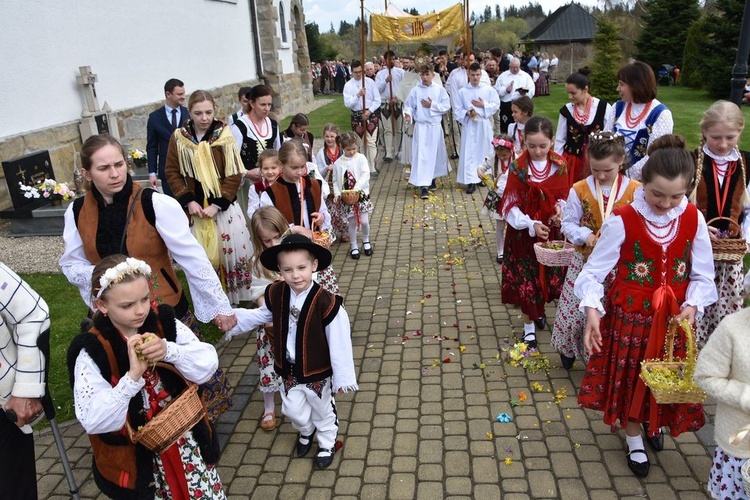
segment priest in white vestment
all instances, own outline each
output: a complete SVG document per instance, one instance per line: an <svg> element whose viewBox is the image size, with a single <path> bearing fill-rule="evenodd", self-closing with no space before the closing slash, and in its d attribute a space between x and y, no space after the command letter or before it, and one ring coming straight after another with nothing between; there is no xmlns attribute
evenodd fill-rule
<svg viewBox="0 0 750 500"><path fill-rule="evenodd" d="M477 173L477 169L484 161L486 157L492 155L493 151L491 143L493 136L492 120L494 114L499 108L500 103L498 94L493 87L481 82L482 72L480 65L475 62L469 68L469 84L459 90L458 95L454 101L453 113L456 120L462 125L461 142L461 152L457 175L457 182L466 185L467 194L472 194L480 180Z"/></svg>

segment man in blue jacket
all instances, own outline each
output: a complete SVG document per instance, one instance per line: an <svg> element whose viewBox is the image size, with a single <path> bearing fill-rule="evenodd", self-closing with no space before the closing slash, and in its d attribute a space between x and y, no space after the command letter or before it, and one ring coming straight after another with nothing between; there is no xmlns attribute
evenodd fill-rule
<svg viewBox="0 0 750 500"><path fill-rule="evenodd" d="M165 97L165 105L150 113L147 123L147 152L149 176L149 185L156 190L158 184L157 177L161 180L162 191L171 197L172 193L166 180L165 169L169 140L175 129L182 126L189 118L189 112L183 105L185 98L185 87L183 81L173 78L166 82L164 87Z"/></svg>

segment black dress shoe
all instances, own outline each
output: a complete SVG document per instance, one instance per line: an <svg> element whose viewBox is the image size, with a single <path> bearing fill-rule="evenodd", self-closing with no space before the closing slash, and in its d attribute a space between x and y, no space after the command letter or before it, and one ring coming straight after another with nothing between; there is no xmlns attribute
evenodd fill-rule
<svg viewBox="0 0 750 500"><path fill-rule="evenodd" d="M533 339L529 338L528 340L525 335L523 342L531 349L536 349L538 348L538 344L535 335Z"/></svg>
<svg viewBox="0 0 750 500"><path fill-rule="evenodd" d="M434 191L438 188L437 187L434 178L428 188L429 190Z"/></svg>
<svg viewBox="0 0 750 500"><path fill-rule="evenodd" d="M312 447L312 440L314 433L306 437L299 433L296 449L297 447L297 453L298 457L303 457L308 454ZM307 442L306 444L302 444L302 440L306 440Z"/></svg>
<svg viewBox="0 0 750 500"><path fill-rule="evenodd" d="M654 450L658 452L663 450L664 446L664 435L661 429L659 429L659 433L654 437L649 436L649 431L648 422L644 422L643 425L644 432L646 433L646 438L649 443Z"/></svg>
<svg viewBox="0 0 750 500"><path fill-rule="evenodd" d="M547 320L546 316L542 316L542 317L535 319L534 322L536 329L539 330L546 328L547 324Z"/></svg>
<svg viewBox="0 0 750 500"><path fill-rule="evenodd" d="M575 357L569 357L561 353L560 352L560 357L562 365L566 370L570 370L573 366L576 359Z"/></svg>
<svg viewBox="0 0 750 500"><path fill-rule="evenodd" d="M498 255L496 261L497 259L497 263L502 264L503 262L503 255Z"/></svg>
<svg viewBox="0 0 750 500"><path fill-rule="evenodd" d="M650 468L650 463L647 458L647 461L642 463L636 462L630 459L630 455L633 453L643 453L645 456L645 450L640 449L638 450L633 450L627 453L627 460L628 466L635 476L643 478L647 476L649 472Z"/></svg>
<svg viewBox="0 0 750 500"><path fill-rule="evenodd" d="M472 183L467 185L466 192L468 194L473 194L476 190L476 185Z"/></svg>
<svg viewBox="0 0 750 500"><path fill-rule="evenodd" d="M315 459L316 463L319 468L326 468L330 466L333 461L335 452L335 448L328 449L324 449L320 448L318 454ZM327 454L321 457L321 453L325 453Z"/></svg>
<svg viewBox="0 0 750 500"><path fill-rule="evenodd" d="M427 187L422 187L421 190L421 199L425 200L429 198L429 194L428 189Z"/></svg>
<svg viewBox="0 0 750 500"><path fill-rule="evenodd" d="M357 260L360 258L360 253L358 249L352 249L350 253L352 259Z"/></svg>
<svg viewBox="0 0 750 500"><path fill-rule="evenodd" d="M458 154L454 152L451 156L451 159L455 159L454 160L459 158L459 155Z"/></svg>
<svg viewBox="0 0 750 500"><path fill-rule="evenodd" d="M363 251L366 256L371 256L373 253L373 248L370 242L363 242Z"/></svg>

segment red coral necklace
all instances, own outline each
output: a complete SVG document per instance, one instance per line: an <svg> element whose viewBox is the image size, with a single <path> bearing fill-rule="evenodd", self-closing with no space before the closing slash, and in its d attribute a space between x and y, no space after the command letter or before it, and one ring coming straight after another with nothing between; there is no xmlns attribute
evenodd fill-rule
<svg viewBox="0 0 750 500"><path fill-rule="evenodd" d="M631 117L632 102L628 102L625 115L626 126L633 131L643 119L643 118L647 116L653 102L654 101L650 101L644 108L641 113L634 117Z"/></svg>

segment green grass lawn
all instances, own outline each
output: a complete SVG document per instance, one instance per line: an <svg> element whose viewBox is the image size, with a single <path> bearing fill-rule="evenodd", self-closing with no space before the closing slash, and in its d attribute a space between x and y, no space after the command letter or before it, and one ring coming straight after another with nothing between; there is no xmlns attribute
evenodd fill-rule
<svg viewBox="0 0 750 500"><path fill-rule="evenodd" d="M50 309L51 325L50 343L51 347L49 383L52 396L57 408L57 419L61 422L75 418L72 391L69 384L66 356L68 346L73 337L80 331L81 320L86 317L87 309L81 298L77 288L69 284L66 278L61 274L25 274L20 276L47 302ZM207 325L201 324L202 331L207 341L214 343L222 337L222 333L213 324ZM178 276L182 282L184 289L189 293L184 273L180 271ZM44 428L46 421L39 426Z"/></svg>

